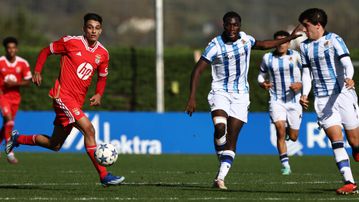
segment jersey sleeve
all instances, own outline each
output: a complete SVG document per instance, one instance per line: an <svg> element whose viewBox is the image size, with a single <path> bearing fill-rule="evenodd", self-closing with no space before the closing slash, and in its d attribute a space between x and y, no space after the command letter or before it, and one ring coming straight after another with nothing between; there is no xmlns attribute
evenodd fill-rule
<svg viewBox="0 0 359 202"><path fill-rule="evenodd" d="M341 37L337 35L336 35L333 40L333 44L335 51L335 52L337 55L339 59L339 60L344 57L347 56L349 56L349 51L345 43Z"/></svg>
<svg viewBox="0 0 359 202"><path fill-rule="evenodd" d="M22 76L24 80L28 80L32 78L32 76L29 63L26 61L24 61L24 64L22 70Z"/></svg>
<svg viewBox="0 0 359 202"><path fill-rule="evenodd" d="M301 71L302 67L302 63L300 54L296 51L294 53L295 58L294 56L295 60L295 64Z"/></svg>
<svg viewBox="0 0 359 202"><path fill-rule="evenodd" d="M254 46L256 42L255 38L250 35L247 35L248 38L251 44L251 48L252 47Z"/></svg>
<svg viewBox="0 0 359 202"><path fill-rule="evenodd" d="M66 36L64 37L63 37L58 40L51 43L50 43L49 47L52 54L62 54L66 52L66 47L68 43L69 40L73 38L70 36Z"/></svg>
<svg viewBox="0 0 359 202"><path fill-rule="evenodd" d="M295 76L294 78L295 82L302 82L302 75L301 77L302 72L302 68L301 57L299 53L295 51L294 54L295 58L294 56L295 60Z"/></svg>
<svg viewBox="0 0 359 202"><path fill-rule="evenodd" d="M268 58L266 53L263 57L262 61L260 65L260 72L265 73L267 73L268 72L267 59Z"/></svg>
<svg viewBox="0 0 359 202"><path fill-rule="evenodd" d="M301 43L300 48L300 55L302 68L309 68L310 66L310 62L308 56L308 50L305 44L303 43Z"/></svg>
<svg viewBox="0 0 359 202"><path fill-rule="evenodd" d="M106 54L104 54L104 58L102 62L100 64L98 70L98 76L101 77L106 77L108 74L109 59L109 55L106 51Z"/></svg>
<svg viewBox="0 0 359 202"><path fill-rule="evenodd" d="M214 40L216 39L213 39L208 45L205 50L202 54L201 58L205 60L209 63L212 63L216 57L217 53L217 50L215 41Z"/></svg>

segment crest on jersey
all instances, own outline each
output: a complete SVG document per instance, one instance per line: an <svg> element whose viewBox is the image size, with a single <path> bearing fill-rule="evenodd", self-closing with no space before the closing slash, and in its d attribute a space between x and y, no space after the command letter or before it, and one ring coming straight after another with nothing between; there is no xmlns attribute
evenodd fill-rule
<svg viewBox="0 0 359 202"><path fill-rule="evenodd" d="M73 112L76 116L80 115L80 112L78 108L75 108L72 110Z"/></svg>
<svg viewBox="0 0 359 202"><path fill-rule="evenodd" d="M77 75L80 79L85 80L86 80L92 75L93 69L92 65L89 63L85 62L81 64L80 64L77 69Z"/></svg>
<svg viewBox="0 0 359 202"><path fill-rule="evenodd" d="M20 73L21 72L21 68L17 66L15 69L16 73Z"/></svg>
<svg viewBox="0 0 359 202"><path fill-rule="evenodd" d="M289 59L291 61L294 59L290 56Z"/></svg>
<svg viewBox="0 0 359 202"><path fill-rule="evenodd" d="M327 48L329 46L330 42L328 41L327 40L324 44L325 47Z"/></svg>
<svg viewBox="0 0 359 202"><path fill-rule="evenodd" d="M241 40L242 44L245 44L247 42L243 39Z"/></svg>
<svg viewBox="0 0 359 202"><path fill-rule="evenodd" d="M95 57L95 63L98 64L99 64L101 59L101 55L97 54Z"/></svg>

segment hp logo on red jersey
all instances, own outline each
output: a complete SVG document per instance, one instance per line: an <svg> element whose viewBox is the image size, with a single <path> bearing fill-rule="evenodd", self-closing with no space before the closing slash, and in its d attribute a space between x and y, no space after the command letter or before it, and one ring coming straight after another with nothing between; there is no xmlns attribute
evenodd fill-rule
<svg viewBox="0 0 359 202"><path fill-rule="evenodd" d="M5 76L4 81L6 82L10 81L15 82L17 82L17 77L13 74L9 74Z"/></svg>
<svg viewBox="0 0 359 202"><path fill-rule="evenodd" d="M93 69L92 65L88 63L85 62L78 66L77 71L77 75L80 79L85 80L86 80L91 76Z"/></svg>

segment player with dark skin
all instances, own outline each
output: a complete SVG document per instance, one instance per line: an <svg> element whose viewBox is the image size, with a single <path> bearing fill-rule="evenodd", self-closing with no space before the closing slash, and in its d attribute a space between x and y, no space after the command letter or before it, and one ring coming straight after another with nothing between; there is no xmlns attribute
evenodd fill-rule
<svg viewBox="0 0 359 202"><path fill-rule="evenodd" d="M195 112L196 108L196 91L198 87L200 77L203 71L207 68L209 64L204 59L200 59L197 63L192 72L190 84L190 94L185 111L190 117ZM212 117L220 116L227 117L228 121L227 134L227 144L225 145L225 149L236 151L236 145L239 133L244 123L244 122L238 119L232 117L228 117L227 113L222 110L216 110L211 112ZM223 25L224 31L222 34L223 39L226 41L234 42L239 39L239 33L241 30L241 23L239 18L226 18ZM273 48L278 46L283 43L285 43L300 36L301 35L297 35L297 31L300 31L300 27L298 26L289 37L273 40L256 41L256 42L253 48L255 49L264 50ZM220 134L224 134L225 126L224 124L216 124L214 135L217 139Z"/></svg>

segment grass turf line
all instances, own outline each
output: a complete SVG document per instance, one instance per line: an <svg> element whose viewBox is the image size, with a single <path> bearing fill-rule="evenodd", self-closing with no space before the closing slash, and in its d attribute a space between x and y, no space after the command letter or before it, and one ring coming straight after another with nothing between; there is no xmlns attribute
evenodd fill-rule
<svg viewBox="0 0 359 202"><path fill-rule="evenodd" d="M230 189L226 191L211 189L212 181L217 171L218 163L216 156L212 155L120 155L115 165L108 169L114 174L126 176L126 184L116 187L104 188L100 186L97 174L85 153L16 153L20 163L16 165L7 164L6 159L2 155L0 170L0 201L84 201L122 201L126 200L139 201L180 201L184 200L199 201L231 201L240 199L249 201L268 200L291 201L303 200L308 201L318 200L323 201L341 200L346 201L359 200L359 195L343 196L336 195L335 190L342 185L341 178L332 156L319 156L289 157L293 173L289 176L281 176L280 171L280 164L277 156L257 156L237 155L231 170L226 179L226 186ZM359 179L359 163L351 161L354 178Z"/></svg>

